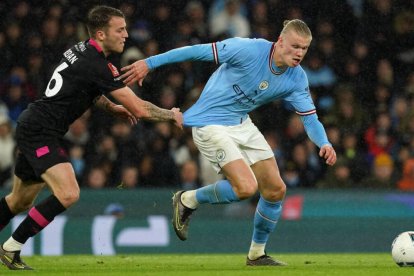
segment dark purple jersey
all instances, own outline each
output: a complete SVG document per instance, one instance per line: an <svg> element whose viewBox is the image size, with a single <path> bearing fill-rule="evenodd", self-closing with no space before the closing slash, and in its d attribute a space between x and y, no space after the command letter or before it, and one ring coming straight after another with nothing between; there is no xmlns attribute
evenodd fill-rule
<svg viewBox="0 0 414 276"><path fill-rule="evenodd" d="M62 59L53 74L48 84L43 97L31 104L19 117L18 122L30 126L42 127L45 133L64 135L67 131L70 124L78 118L89 108L93 105L95 99L100 96L126 86L120 79L120 74L117 68L104 55L102 51L95 41L91 39L84 42L80 42L65 52Z"/></svg>

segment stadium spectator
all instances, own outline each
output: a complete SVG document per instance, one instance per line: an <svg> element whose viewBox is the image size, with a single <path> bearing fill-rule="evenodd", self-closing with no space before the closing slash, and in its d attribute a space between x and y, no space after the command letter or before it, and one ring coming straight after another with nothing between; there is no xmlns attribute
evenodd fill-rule
<svg viewBox="0 0 414 276"><path fill-rule="evenodd" d="M73 144L68 150L70 162L72 164L75 174L78 183L82 183L84 173L86 165L85 163L84 154L84 148L77 144Z"/></svg>
<svg viewBox="0 0 414 276"><path fill-rule="evenodd" d="M360 180L366 177L369 172L369 166L368 159L365 153L360 144L360 138L357 133L351 132L344 132L342 136L341 154L346 161L350 170L350 176L354 184L359 183Z"/></svg>
<svg viewBox="0 0 414 276"><path fill-rule="evenodd" d="M296 144L301 143L306 139L306 134L305 129L301 121L301 117L296 114L293 114L289 116L287 125L284 131L282 138L282 145L286 152L291 152Z"/></svg>
<svg viewBox="0 0 414 276"><path fill-rule="evenodd" d="M341 84L336 87L335 92L335 104L333 108L331 113L334 117L334 122L342 131L353 132L359 132L363 131L367 123L366 120L368 120L366 112L359 101L357 100L356 93L352 85L345 84Z"/></svg>
<svg viewBox="0 0 414 276"><path fill-rule="evenodd" d="M12 168L14 160L15 146L15 142L13 138L13 130L12 125L10 120L6 114L0 114L0 188L11 178L12 174Z"/></svg>
<svg viewBox="0 0 414 276"><path fill-rule="evenodd" d="M372 161L375 157L381 153L385 153L392 154L395 147L395 140L393 137L393 131L391 122L391 118L388 112L383 111L377 115L375 123L370 126L364 133L364 140L367 147L368 155Z"/></svg>
<svg viewBox="0 0 414 276"><path fill-rule="evenodd" d="M161 52L171 48L172 41L172 37L175 32L174 27L176 18L172 14L171 10L172 8L171 6L172 4L168 2L159 2L155 7L153 15L151 19L152 24L151 29L152 36L155 40L159 46L159 49Z"/></svg>
<svg viewBox="0 0 414 276"><path fill-rule="evenodd" d="M199 174L199 170L197 164L194 160L188 160L181 166L180 171L181 188L185 190L187 190L196 189L200 187Z"/></svg>
<svg viewBox="0 0 414 276"><path fill-rule="evenodd" d="M373 56L374 54L376 58L382 58L380 57L390 56L392 51L394 51L395 34L393 30L393 21L395 9L393 9L392 0L373 0L371 1L367 1L366 9L358 26L357 34L357 38L361 38L369 43L369 47L376 50L371 52Z"/></svg>
<svg viewBox="0 0 414 276"><path fill-rule="evenodd" d="M104 168L97 166L93 166L87 173L86 180L84 184L82 185L86 188L95 189L101 189L107 187L108 183L108 176L106 173Z"/></svg>
<svg viewBox="0 0 414 276"><path fill-rule="evenodd" d="M334 166L328 168L326 174L322 179L322 180L317 182L316 187L321 188L352 188L356 186L351 176L351 170L348 161L344 158L338 155L338 160Z"/></svg>
<svg viewBox="0 0 414 276"><path fill-rule="evenodd" d="M122 169L125 167L130 167L130 164L138 164L144 150L143 147L144 147L141 143L137 141L137 137L133 131L131 125L124 121L120 120L115 120L112 125L110 129L110 133L107 137L113 141L113 144L109 145L112 147L111 154L117 157L111 159L113 166L112 172L108 172L111 174L112 178L111 180L115 183L121 178L122 174Z"/></svg>
<svg viewBox="0 0 414 276"><path fill-rule="evenodd" d="M391 108L392 95L391 88L383 84L378 83L378 84L375 88L374 93L374 97L372 100L375 107L374 109L369 112L372 114L377 114L383 112L387 112L388 114Z"/></svg>
<svg viewBox="0 0 414 276"><path fill-rule="evenodd" d="M395 16L394 20L395 42L395 52L394 56L390 55L391 58L395 58L394 66L396 66L395 71L399 73L395 75L397 85L403 85L407 76L412 73L412 69L414 65L414 58L412 53L414 46L414 8L411 3L411 7L406 7L408 8L401 7L398 12ZM404 3L408 5L408 2Z"/></svg>
<svg viewBox="0 0 414 276"><path fill-rule="evenodd" d="M153 187L175 187L179 186L179 170L173 159L172 155L169 150L168 140L164 137L158 132L154 132L149 145L149 149L148 154L149 154L152 165L151 175L146 185Z"/></svg>
<svg viewBox="0 0 414 276"><path fill-rule="evenodd" d="M296 165L293 161L288 160L285 165L284 169L281 172L281 176L284 182L288 188L295 188L300 187L301 181L299 171Z"/></svg>
<svg viewBox="0 0 414 276"><path fill-rule="evenodd" d="M209 19L210 30L212 37L218 38L239 37L250 37L250 26L248 21L246 17L240 13L240 5L239 0L225 0L224 9L220 12L216 13L212 13Z"/></svg>
<svg viewBox="0 0 414 276"><path fill-rule="evenodd" d="M8 115L15 125L19 116L27 107L29 103L26 92L24 89L20 79L12 79L6 91L6 94L2 98L4 102L7 106L9 111Z"/></svg>
<svg viewBox="0 0 414 276"><path fill-rule="evenodd" d="M137 188L140 186L139 181L139 173L138 168L134 165L125 165L121 170L121 175L120 180L121 178L121 184L116 187L120 188L131 189Z"/></svg>
<svg viewBox="0 0 414 276"><path fill-rule="evenodd" d="M385 153L381 153L375 157L372 167L372 175L367 176L365 179L362 179L359 185L361 188L382 189L394 189L397 187L396 182L396 175L394 169L394 162L392 158L389 154Z"/></svg>
<svg viewBox="0 0 414 276"><path fill-rule="evenodd" d="M298 175L298 182L296 183L296 187L302 187L307 188L314 187L317 181L317 180L321 173L321 168L320 164L311 161L312 157L312 153L308 151L305 143L298 143L292 148L291 155L287 162L292 162L296 171Z"/></svg>
<svg viewBox="0 0 414 276"><path fill-rule="evenodd" d="M403 169L403 173L402 177L398 180L397 185L399 190L406 191L414 191L414 159L412 158L408 158L404 163Z"/></svg>
<svg viewBox="0 0 414 276"><path fill-rule="evenodd" d="M191 25L193 30L192 35L192 39L190 40L191 44L197 44L196 41L197 39L199 43L207 42L209 35L209 30L206 18L206 12L204 7L201 1L193 0L188 2L185 8L186 16L187 16L189 25Z"/></svg>
<svg viewBox="0 0 414 276"><path fill-rule="evenodd" d="M64 138L66 144L67 142L68 147L75 145L81 146L84 147L86 146L90 138L90 136L89 132L87 128L88 124L88 113L85 113L71 124L68 131L65 135Z"/></svg>

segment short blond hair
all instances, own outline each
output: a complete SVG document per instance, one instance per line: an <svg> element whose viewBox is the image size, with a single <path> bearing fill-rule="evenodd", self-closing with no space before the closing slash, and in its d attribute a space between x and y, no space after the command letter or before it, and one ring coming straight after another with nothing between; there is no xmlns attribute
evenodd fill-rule
<svg viewBox="0 0 414 276"><path fill-rule="evenodd" d="M290 31L294 31L295 32L301 36L312 38L312 34L309 28L305 22L299 19L294 19L292 20L285 20L283 24L284 27L283 28L281 32L282 35L285 34Z"/></svg>

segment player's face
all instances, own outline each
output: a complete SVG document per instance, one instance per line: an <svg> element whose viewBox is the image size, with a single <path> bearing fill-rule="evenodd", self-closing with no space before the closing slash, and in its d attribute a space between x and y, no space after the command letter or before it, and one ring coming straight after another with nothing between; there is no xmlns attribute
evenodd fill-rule
<svg viewBox="0 0 414 276"><path fill-rule="evenodd" d="M126 37L127 39L128 35L126 28L126 23L124 18L120 17L112 17L109 22L108 26L104 32L105 33L105 37L103 41L103 45L106 51L107 52L118 53L122 53L124 48Z"/></svg>
<svg viewBox="0 0 414 276"><path fill-rule="evenodd" d="M286 66L293 67L298 66L303 59L307 52L311 41L311 37L306 36L302 36L293 31L289 31L281 36L279 40L280 49L277 49L280 51L278 56L280 60L276 62L278 66Z"/></svg>

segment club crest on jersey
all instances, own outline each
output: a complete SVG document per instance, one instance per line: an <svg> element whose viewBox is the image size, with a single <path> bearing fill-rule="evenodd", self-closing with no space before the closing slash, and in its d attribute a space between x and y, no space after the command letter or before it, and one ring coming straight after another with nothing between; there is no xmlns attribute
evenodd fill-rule
<svg viewBox="0 0 414 276"><path fill-rule="evenodd" d="M217 161L221 162L222 161L225 159L226 155L224 150L222 149L218 149L216 153L216 157Z"/></svg>
<svg viewBox="0 0 414 276"><path fill-rule="evenodd" d="M269 86L269 85L268 81L265 80L263 81L259 84L259 90L266 90Z"/></svg>
<svg viewBox="0 0 414 276"><path fill-rule="evenodd" d="M108 66L112 73L113 77L116 77L120 75L117 68L111 63L108 63Z"/></svg>

